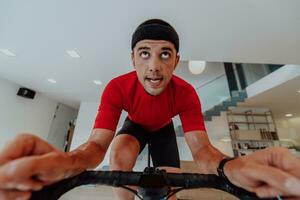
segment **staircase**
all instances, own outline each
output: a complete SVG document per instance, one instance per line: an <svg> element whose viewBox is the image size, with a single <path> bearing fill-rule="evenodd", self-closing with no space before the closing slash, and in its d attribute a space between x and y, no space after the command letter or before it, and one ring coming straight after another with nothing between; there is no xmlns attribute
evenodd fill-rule
<svg viewBox="0 0 300 200"><path fill-rule="evenodd" d="M229 109L229 107L236 107L238 102L244 102L247 97L247 95L246 91L233 91L232 93L232 97L226 100L210 109L204 112L203 114L205 121L212 121L212 117L215 116L220 116L221 112L224 111L228 111Z"/></svg>

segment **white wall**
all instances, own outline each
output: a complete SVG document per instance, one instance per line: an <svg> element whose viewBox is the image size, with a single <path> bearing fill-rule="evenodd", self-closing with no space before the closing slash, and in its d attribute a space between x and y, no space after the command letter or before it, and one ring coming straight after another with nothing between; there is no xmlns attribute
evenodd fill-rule
<svg viewBox="0 0 300 200"><path fill-rule="evenodd" d="M221 112L221 114L220 116L216 116L212 118L212 121L206 121L205 123L210 142L211 142L214 147L215 147L223 153L230 156L233 156L232 146L230 141L228 141L226 140L230 138L229 132L227 116L226 112Z"/></svg>
<svg viewBox="0 0 300 200"><path fill-rule="evenodd" d="M286 147L295 147L298 149L299 149L300 145L300 117L292 117L294 118L282 119L275 119L276 124L281 146ZM296 150L293 148L289 150L291 151L291 153L300 159L300 154L299 150Z"/></svg>
<svg viewBox="0 0 300 200"><path fill-rule="evenodd" d="M33 100L17 96L16 94L20 86L4 79L0 77L0 91L1 95L0 100L0 149L10 140L15 137L18 133L23 132L29 132L39 136L44 139L46 139L49 132L50 127L57 103L56 101L50 99L42 94L37 93Z"/></svg>
<svg viewBox="0 0 300 200"><path fill-rule="evenodd" d="M98 108L98 102L81 102L76 122L76 124L74 132L71 146L71 150L75 149L76 148L87 141L91 133L96 115Z"/></svg>
<svg viewBox="0 0 300 200"><path fill-rule="evenodd" d="M300 117L292 117L294 118L280 119L275 119L276 124L278 132L279 138L282 139L288 139L295 140L300 146Z"/></svg>
<svg viewBox="0 0 300 200"><path fill-rule="evenodd" d="M198 88L196 90L200 98L202 105L202 110L203 112L209 109L218 104L230 96L228 84L223 63L217 62L207 62L205 70L201 74L197 75L191 74L188 68L188 62L184 61L183 60L177 68L175 72L178 76L182 78L194 86L194 88Z"/></svg>

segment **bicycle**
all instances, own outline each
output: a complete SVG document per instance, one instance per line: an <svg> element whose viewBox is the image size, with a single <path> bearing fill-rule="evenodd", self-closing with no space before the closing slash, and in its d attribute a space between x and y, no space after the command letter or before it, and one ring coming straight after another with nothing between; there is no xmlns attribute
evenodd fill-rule
<svg viewBox="0 0 300 200"><path fill-rule="evenodd" d="M104 185L124 188L133 193L141 200L168 200L173 195L182 190L188 189L207 188L213 188L227 192L243 200L256 200L260 199L255 194L238 187L216 175L210 174L211 175L192 173L168 173L164 170L159 169L154 167L150 167L150 152L148 149L148 165L143 172L104 171L87 171L73 177L61 181L49 186L44 187L41 191L33 192L32 196L30 200L56 200L64 194L74 188L82 185L93 184ZM278 197L276 198L265 198L265 200L279 200L282 198ZM138 186L138 190L136 191L127 186Z"/></svg>

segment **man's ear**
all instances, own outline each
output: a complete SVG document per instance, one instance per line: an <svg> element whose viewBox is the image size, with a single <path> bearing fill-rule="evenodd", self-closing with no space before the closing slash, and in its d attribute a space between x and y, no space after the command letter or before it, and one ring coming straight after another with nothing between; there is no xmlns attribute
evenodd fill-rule
<svg viewBox="0 0 300 200"><path fill-rule="evenodd" d="M175 65L174 70L175 70L180 60L180 56L181 55L177 54L175 60L176 58L175 62Z"/></svg>
<svg viewBox="0 0 300 200"><path fill-rule="evenodd" d="M131 55L131 57L132 63L135 69L135 63L134 56L134 52L132 50Z"/></svg>

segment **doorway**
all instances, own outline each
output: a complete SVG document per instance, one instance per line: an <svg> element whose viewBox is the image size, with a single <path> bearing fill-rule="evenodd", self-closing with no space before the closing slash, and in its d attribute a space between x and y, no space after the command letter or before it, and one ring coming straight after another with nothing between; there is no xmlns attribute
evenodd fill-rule
<svg viewBox="0 0 300 200"><path fill-rule="evenodd" d="M52 122L47 140L48 142L57 148L63 151L68 150L71 142L76 119L77 118L78 110L75 109L61 103L58 103L56 109Z"/></svg>

